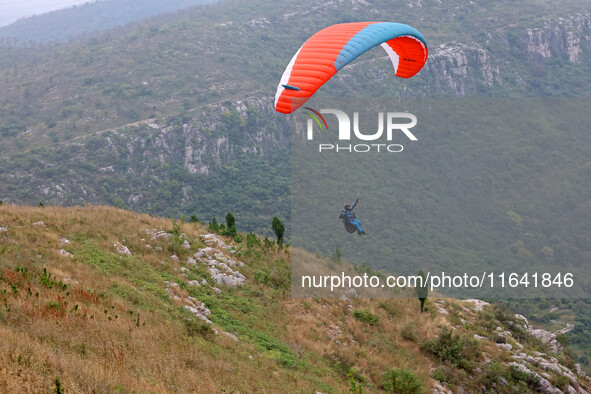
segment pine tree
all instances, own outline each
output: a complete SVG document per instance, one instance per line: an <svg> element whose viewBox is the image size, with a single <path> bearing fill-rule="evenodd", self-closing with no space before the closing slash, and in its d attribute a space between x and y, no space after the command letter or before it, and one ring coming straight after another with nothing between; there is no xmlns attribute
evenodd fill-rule
<svg viewBox="0 0 591 394"><path fill-rule="evenodd" d="M284 237L285 228L283 224L278 217L274 217L272 223L272 228L277 238L277 243L280 245L284 244L283 243L283 235Z"/></svg>

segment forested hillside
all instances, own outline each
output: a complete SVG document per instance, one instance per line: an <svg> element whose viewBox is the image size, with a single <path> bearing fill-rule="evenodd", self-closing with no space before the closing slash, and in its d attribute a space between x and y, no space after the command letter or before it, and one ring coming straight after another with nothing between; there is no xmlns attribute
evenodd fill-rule
<svg viewBox="0 0 591 394"><path fill-rule="evenodd" d="M86 3L20 19L9 25L0 27L0 40L7 44L15 46L36 46L40 43L52 42L54 43L75 40L81 35L88 35L165 13L172 12L197 5L215 2L215 0L167 0L166 2L154 0L93 0Z"/></svg>
<svg viewBox="0 0 591 394"><path fill-rule="evenodd" d="M235 198L247 229L260 229L272 213L255 213L247 207L259 205L259 194L247 192L249 187L266 191L268 179L286 179L290 172L284 149L288 142L286 118L277 116L271 108L272 95L283 68L295 50L317 27L337 22L368 19L403 20L418 27L428 38L432 54L424 70L412 80L392 79L387 60L378 49L370 52L327 84L320 93L340 95L481 95L522 96L586 94L589 88L589 15L580 13L576 2L558 7L551 4L501 4L449 2L422 2L394 8L383 2L286 2L283 8L272 2L259 1L247 4L227 2L105 34L55 49L52 53L40 57L35 49L3 47L5 63L0 77L6 88L0 104L3 164L7 170L1 176L0 198L13 201L78 203L82 201L102 202L166 215L222 213L224 205L206 200L212 191ZM262 205L287 218L289 214L285 201L290 189L281 181ZM258 157L241 154L271 152L275 155ZM233 183L223 181L239 167ZM263 162L276 173L272 176L260 167ZM220 192L226 187L232 187L232 194ZM177 203L168 204L172 196Z"/></svg>

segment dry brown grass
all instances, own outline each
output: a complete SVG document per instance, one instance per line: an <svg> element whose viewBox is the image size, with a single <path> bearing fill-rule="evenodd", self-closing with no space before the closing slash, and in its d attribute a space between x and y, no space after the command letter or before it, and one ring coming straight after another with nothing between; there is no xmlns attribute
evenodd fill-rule
<svg viewBox="0 0 591 394"><path fill-rule="evenodd" d="M322 355L338 354L351 362L356 371L367 377L376 384L380 383L381 375L387 369L404 368L413 372L427 390L431 385L430 373L431 363L420 351L418 342L435 336L443 326L448 324L444 318L426 313L421 314L418 309L418 301L413 299L355 299L348 301L340 299L293 299L286 302L286 306L290 311L290 319L287 327L294 341L310 351ZM352 317L352 310L349 305L356 309L367 309L379 316L379 323L374 327ZM410 321L416 329L417 340L415 342L402 338L401 331ZM393 304L400 313L396 316L391 316L379 306L382 301ZM334 336L331 330L341 333Z"/></svg>
<svg viewBox="0 0 591 394"><path fill-rule="evenodd" d="M436 335L447 320L434 313L420 314L416 299L355 299L348 302L338 299L292 299L288 292L255 281L254 274L264 268L279 283L289 261L290 255L287 249L269 248L261 257L252 257L242 271L247 277L249 293L229 292L255 305L262 317L249 327L284 342L295 355L300 355L300 367L281 366L270 352L264 351L247 337L236 342L222 334L211 339L187 336L176 304L159 296L158 292L165 294L164 278L171 278L180 283L187 280L179 274L180 263L171 259L170 242L164 239L152 240L146 229L166 230L174 227L171 220L112 208L92 206L68 208L1 205L0 225L9 227L8 235L0 237L0 392L52 392L56 376L68 392L138 391L173 392L219 392L222 388L239 392L313 392L331 389L337 392L347 392L348 380L333 369L329 355L338 354L369 380L367 387L378 391L382 373L389 368L406 368L416 375L426 390L431 387L431 361L421 353L418 342ZM78 252L91 246L114 255L116 242L124 243L135 257L123 261L132 265L116 270L86 263L77 258ZM181 226L192 246L187 256L203 245L197 237L207 231L200 225L185 223ZM375 327L354 318L349 305L356 309L367 309L380 317ZM44 267L56 282L50 289L39 281ZM416 341L403 338L402 333L407 324L415 325ZM157 272L157 281L148 285L141 281ZM74 258L59 255L57 251L63 248L74 253ZM67 237L72 244L60 247L60 237ZM390 313L379 305L383 302L390 303ZM318 262L309 256L311 271ZM182 288L177 294L185 298L189 293ZM233 316L246 319L239 311L232 311ZM45 226L33 226L42 220ZM59 283L68 284L65 290ZM295 249L292 253L306 253Z"/></svg>
<svg viewBox="0 0 591 394"><path fill-rule="evenodd" d="M171 220L105 207L60 208L56 207L36 208L3 204L0 208L0 226L8 226L9 232L0 242L4 252L0 258L0 293L4 293L0 318L0 391L15 392L53 391L56 376L69 392L111 391L120 388L126 391L187 392L214 392L227 387L242 392L276 392L285 386L308 391L314 387L310 382L297 376L300 372L285 370L273 359L262 355L254 346L242 341L236 342L221 334L212 341L187 337L181 324L170 317L164 318L161 310L147 311L112 295L113 284L135 286L123 275L107 275L74 259L58 255L60 237L66 237L76 244L78 239L91 239L93 244L107 251L114 252L113 244L123 240L135 256L147 264L161 267L164 260L170 271L180 265L170 259L166 240L151 240L145 229L171 229ZM68 284L67 291L40 285L38 278L44 268L57 280ZM189 238L195 238L206 231L200 226L185 223L182 228ZM163 247L161 252L146 248L145 244ZM328 384L339 386L340 382L327 379ZM30 277L16 270L27 268ZM32 226L42 220L45 226ZM180 290L182 297L187 295L186 290ZM13 284L18 293L13 294Z"/></svg>

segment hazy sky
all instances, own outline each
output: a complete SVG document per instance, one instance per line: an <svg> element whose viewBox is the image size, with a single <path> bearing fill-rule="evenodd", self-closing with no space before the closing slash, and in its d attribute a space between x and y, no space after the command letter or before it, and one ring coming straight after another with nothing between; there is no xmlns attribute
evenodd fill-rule
<svg viewBox="0 0 591 394"><path fill-rule="evenodd" d="M19 18L45 13L54 10L78 4L82 4L96 1L94 0L0 0L0 27L14 22Z"/></svg>

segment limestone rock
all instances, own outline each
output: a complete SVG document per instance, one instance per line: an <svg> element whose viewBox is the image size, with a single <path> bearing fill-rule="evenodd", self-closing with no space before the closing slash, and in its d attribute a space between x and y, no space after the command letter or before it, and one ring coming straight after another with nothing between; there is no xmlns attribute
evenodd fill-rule
<svg viewBox="0 0 591 394"><path fill-rule="evenodd" d="M133 255L132 254L128 248L127 246L123 245L119 242L118 242L114 244L114 247L118 253L124 255L129 256Z"/></svg>
<svg viewBox="0 0 591 394"><path fill-rule="evenodd" d="M60 249L58 252L60 255L71 258L74 256L69 252L63 249Z"/></svg>

